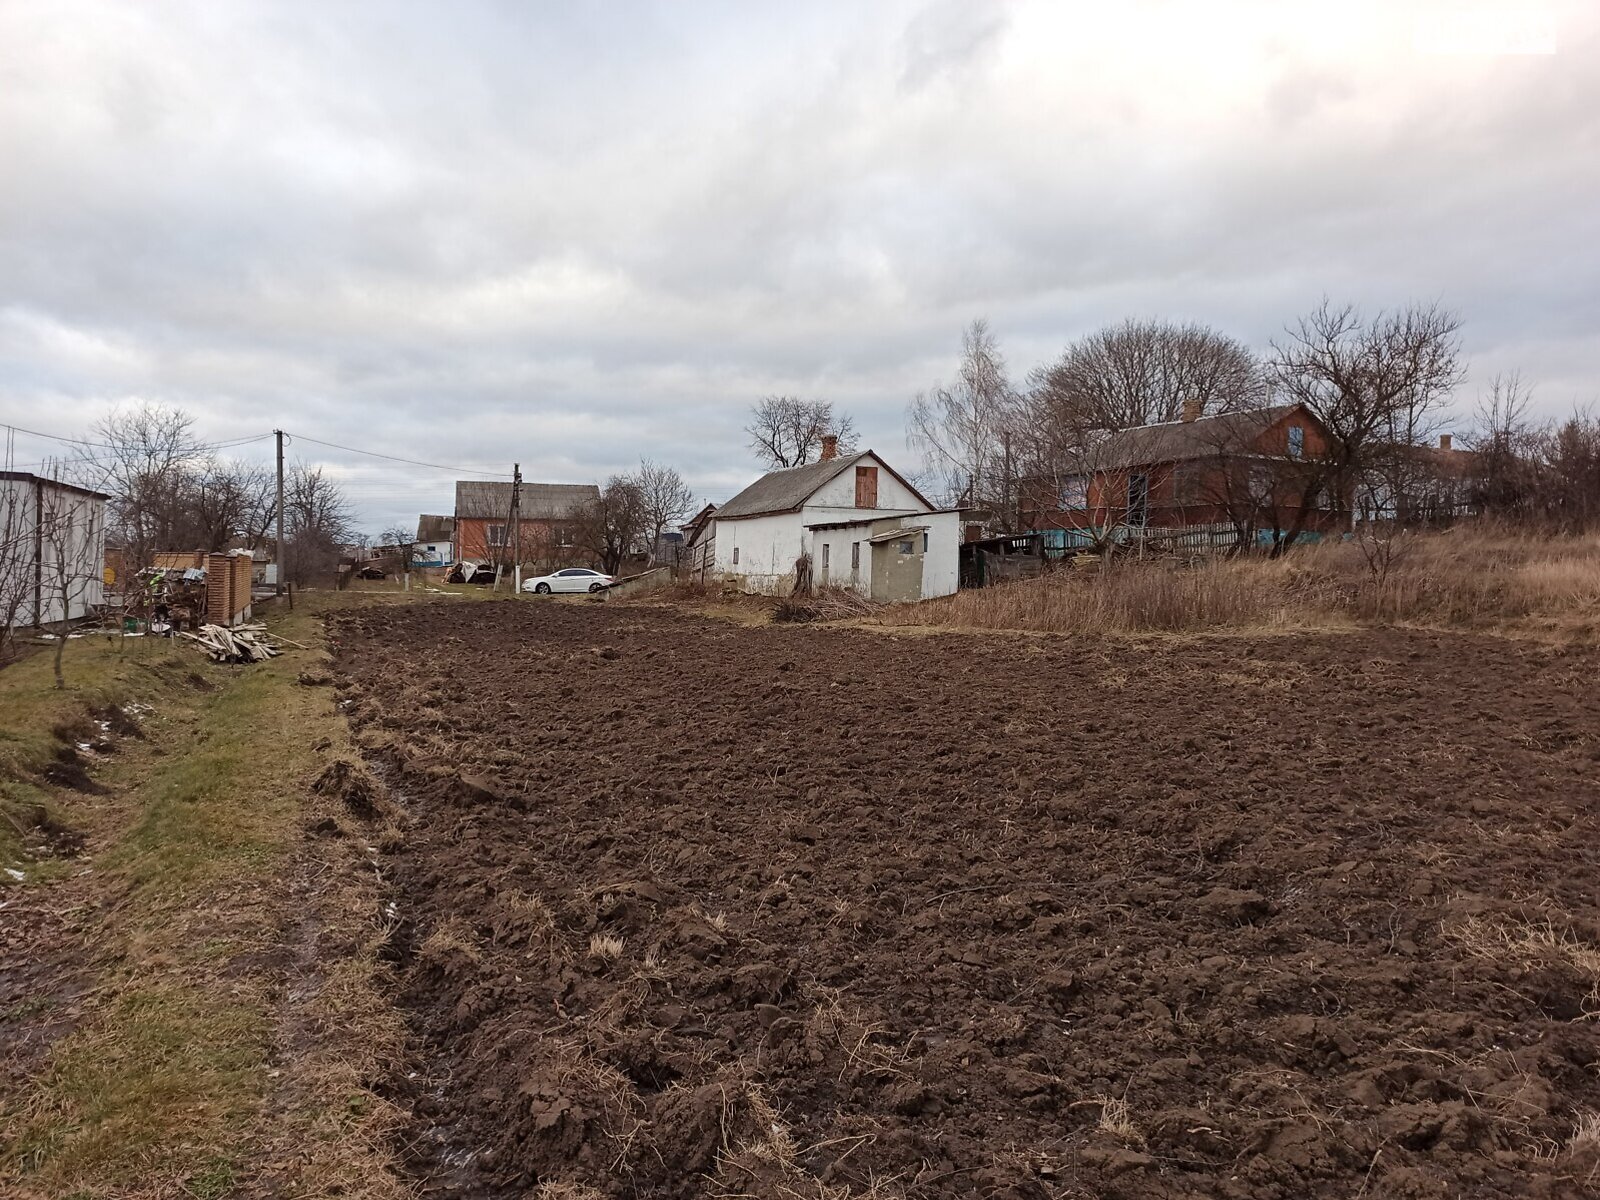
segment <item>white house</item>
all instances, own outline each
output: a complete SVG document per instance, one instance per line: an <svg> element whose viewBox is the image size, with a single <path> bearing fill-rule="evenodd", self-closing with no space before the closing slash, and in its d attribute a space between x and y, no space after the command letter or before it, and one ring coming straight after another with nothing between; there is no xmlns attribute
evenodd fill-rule
<svg viewBox="0 0 1600 1200"><path fill-rule="evenodd" d="M871 450L838 457L834 440L827 438L820 461L766 474L715 511L714 551L717 575L738 580L754 591L785 593L794 587L797 560L809 553L814 584L848 586L878 601L906 601L950 594L958 590L961 510L939 510Z"/></svg>
<svg viewBox="0 0 1600 1200"><path fill-rule="evenodd" d="M454 550L453 545L455 520L453 516L422 514L419 518L416 540L412 547L411 565L418 567L448 567L454 563Z"/></svg>
<svg viewBox="0 0 1600 1200"><path fill-rule="evenodd" d="M82 618L102 603L105 562L105 494L24 472L0 471L0 625L32 626Z"/></svg>

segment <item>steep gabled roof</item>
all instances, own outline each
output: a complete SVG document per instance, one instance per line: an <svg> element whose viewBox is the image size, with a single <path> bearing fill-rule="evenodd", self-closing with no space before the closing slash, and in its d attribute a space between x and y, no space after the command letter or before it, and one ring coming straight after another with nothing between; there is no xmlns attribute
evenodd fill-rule
<svg viewBox="0 0 1600 1200"><path fill-rule="evenodd" d="M454 530L454 520L453 516L424 514L419 517L417 532L417 541L421 543L436 543L450 541Z"/></svg>
<svg viewBox="0 0 1600 1200"><path fill-rule="evenodd" d="M1262 433L1297 409L1304 411L1307 420L1316 420L1301 404L1288 404L1201 417L1194 420L1167 422L1131 428L1110 433L1100 447L1090 454L1085 465L1094 470L1115 470L1130 467L1204 459L1247 450Z"/></svg>
<svg viewBox="0 0 1600 1200"><path fill-rule="evenodd" d="M869 458L874 459L928 508L934 507L913 486L870 450L770 472L747 487L715 512L717 520L775 514L798 510L817 491L841 473Z"/></svg>
<svg viewBox="0 0 1600 1200"><path fill-rule="evenodd" d="M599 487L591 484L580 485L523 482L520 488L520 516L525 519L557 520L573 517L586 505L599 499ZM454 519L482 519L507 518L510 509L512 486L511 482L457 481Z"/></svg>

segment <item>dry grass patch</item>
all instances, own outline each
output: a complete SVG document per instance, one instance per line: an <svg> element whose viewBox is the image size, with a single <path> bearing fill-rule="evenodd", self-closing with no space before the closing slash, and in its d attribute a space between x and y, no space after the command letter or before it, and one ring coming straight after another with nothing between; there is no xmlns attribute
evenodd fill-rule
<svg viewBox="0 0 1600 1200"><path fill-rule="evenodd" d="M1534 920L1470 916L1445 928L1444 936L1474 957L1523 969L1556 966L1574 973L1588 989L1584 1004L1589 1013L1600 1012L1600 948L1584 940L1568 925L1548 916Z"/></svg>
<svg viewBox="0 0 1600 1200"><path fill-rule="evenodd" d="M1391 567L1383 577L1369 569L1357 545L1335 540L1296 548L1276 559L1248 556L1199 560L1113 561L1092 572L1063 569L1037 579L1017 581L880 611L875 620L890 625L1019 630L1089 635L1241 629L1317 628L1362 622L1405 623L1444 627L1509 628L1555 625L1572 636L1594 636L1600 607L1600 535L1557 537L1479 526L1438 533L1401 534Z"/></svg>

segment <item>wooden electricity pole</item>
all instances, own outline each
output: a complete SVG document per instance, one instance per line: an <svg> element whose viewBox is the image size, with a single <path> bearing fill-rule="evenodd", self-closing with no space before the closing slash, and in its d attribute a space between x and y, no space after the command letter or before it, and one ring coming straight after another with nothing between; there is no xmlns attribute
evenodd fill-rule
<svg viewBox="0 0 1600 1200"><path fill-rule="evenodd" d="M513 471L513 481L510 514L510 523L509 534L513 558L513 593L520 595L521 590L520 555L520 486L521 482L520 463L515 463Z"/></svg>
<svg viewBox="0 0 1600 1200"><path fill-rule="evenodd" d="M284 592L285 574L284 525L285 492L284 483L284 434L282 430L275 430L276 448L276 480L277 486L276 509L275 576L275 592L280 595Z"/></svg>

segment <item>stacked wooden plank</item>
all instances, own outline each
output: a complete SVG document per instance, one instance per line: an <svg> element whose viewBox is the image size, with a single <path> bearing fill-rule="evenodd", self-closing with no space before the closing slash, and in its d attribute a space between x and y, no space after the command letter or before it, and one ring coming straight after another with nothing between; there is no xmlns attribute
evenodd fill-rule
<svg viewBox="0 0 1600 1200"><path fill-rule="evenodd" d="M216 662L243 663L264 661L281 653L280 647L265 637L265 626L258 623L230 628L213 624L204 625L196 632L177 635L198 643Z"/></svg>

